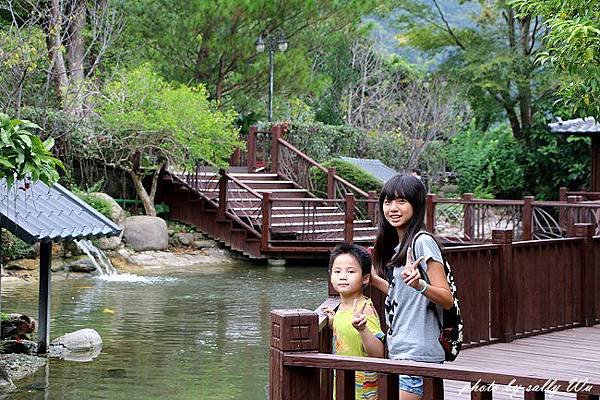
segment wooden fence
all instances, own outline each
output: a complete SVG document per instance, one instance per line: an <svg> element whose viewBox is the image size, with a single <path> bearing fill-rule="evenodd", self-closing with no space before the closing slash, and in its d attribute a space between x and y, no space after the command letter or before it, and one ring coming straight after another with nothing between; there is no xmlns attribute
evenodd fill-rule
<svg viewBox="0 0 600 400"><path fill-rule="evenodd" d="M594 227L590 224L575 224L572 238L513 242L513 230L494 230L492 244L454 247L446 249L447 258L455 276L465 323L464 339L465 347L486 345L578 326L590 326L600 321L600 237L594 237ZM270 399L331 399L333 391L332 370L337 369L337 399L354 399L354 370L370 370L387 374L380 378L380 399L397 399L397 373L428 376L428 390L432 399L443 399L443 380L448 379L469 382L486 382L507 383L514 378L522 385L541 384L546 380L506 374L502 371L486 374L445 365L441 367L371 358L340 357L331 355L331 333L321 313L295 310L272 311L271 320ZM383 318L383 295L373 296L375 306ZM334 305L338 302L330 286L329 297L323 305ZM579 394L577 399L598 399ZM600 386L595 387L592 395L600 394ZM525 398L542 398L533 396L526 392Z"/></svg>

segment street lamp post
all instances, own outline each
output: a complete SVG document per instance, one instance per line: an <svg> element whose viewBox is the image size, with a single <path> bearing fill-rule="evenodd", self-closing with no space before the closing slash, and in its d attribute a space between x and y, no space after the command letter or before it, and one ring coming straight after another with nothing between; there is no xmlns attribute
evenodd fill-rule
<svg viewBox="0 0 600 400"><path fill-rule="evenodd" d="M288 46L288 42L281 31L277 36L267 33L259 36L256 42L256 50L260 53L268 49L269 55L269 87L268 110L268 121L272 122L272 107L274 88L274 55L275 51L285 52Z"/></svg>

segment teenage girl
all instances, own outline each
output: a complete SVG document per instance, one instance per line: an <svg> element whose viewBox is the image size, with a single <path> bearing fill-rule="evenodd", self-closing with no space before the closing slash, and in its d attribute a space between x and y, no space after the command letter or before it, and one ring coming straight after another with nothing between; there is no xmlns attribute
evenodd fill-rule
<svg viewBox="0 0 600 400"><path fill-rule="evenodd" d="M338 355L357 356L384 357L383 334L377 313L370 299L362 294L363 286L369 282L371 269L371 258L366 249L353 244L343 243L335 247L330 256L330 281L334 289L339 293L341 302L337 312L325 306L323 310L328 317L329 324L333 331L334 341L334 353ZM377 372L356 371L355 378L355 399L372 400L377 398Z"/></svg>
<svg viewBox="0 0 600 400"><path fill-rule="evenodd" d="M446 279L440 247L434 238L428 234L419 234L413 246L413 242L418 233L425 230L424 222L425 212L425 187L418 178L401 174L393 177L385 183L379 198L379 210L381 216L372 256L373 266L370 283L379 290L387 294L385 305L386 318L388 323L388 333L386 338L389 359L442 363L445 358L444 350L438 340L440 332L439 325L434 312L442 319L442 308L449 309L453 304L453 297ZM399 375L400 400L417 400L423 397L423 378L418 376ZM418 269L419 264L429 278L430 284L426 283ZM435 311L427 307L431 301L436 304Z"/></svg>

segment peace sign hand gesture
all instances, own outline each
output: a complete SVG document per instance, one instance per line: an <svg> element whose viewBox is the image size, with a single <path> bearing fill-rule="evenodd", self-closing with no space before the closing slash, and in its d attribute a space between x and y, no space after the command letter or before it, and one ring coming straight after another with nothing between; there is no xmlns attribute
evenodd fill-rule
<svg viewBox="0 0 600 400"><path fill-rule="evenodd" d="M409 247L407 251L407 260L404 268L401 274L404 282L409 286L415 289L419 288L421 276L418 267L420 263L424 258L423 256L419 257L415 262L413 259L412 250L413 249Z"/></svg>
<svg viewBox="0 0 600 400"><path fill-rule="evenodd" d="M365 301L360 309L358 309L358 299L355 299L353 303L353 317L351 321L353 327L359 332L363 331L366 326L367 320L367 315L363 313L367 304L367 301Z"/></svg>

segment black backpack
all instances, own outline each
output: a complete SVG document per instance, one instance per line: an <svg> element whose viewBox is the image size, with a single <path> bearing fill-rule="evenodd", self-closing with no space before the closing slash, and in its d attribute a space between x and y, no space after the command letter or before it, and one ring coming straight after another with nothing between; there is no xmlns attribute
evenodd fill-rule
<svg viewBox="0 0 600 400"><path fill-rule="evenodd" d="M440 335L438 339L444 349L446 361L454 361L461 349L463 341L463 320L460 309L460 303L458 297L454 278L449 265L442 253L444 269L448 284L454 299L454 305L448 310L443 309L443 324L439 319L435 304L429 301L428 309L432 310L438 322L440 329ZM413 258L416 259L414 252L414 245L418 237L422 234L426 234L432 236L429 232L421 231L413 238L412 246L413 252ZM430 285L429 278L423 268L419 265L419 271L423 279Z"/></svg>

